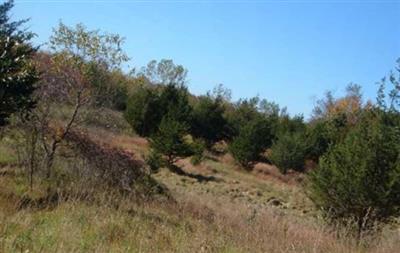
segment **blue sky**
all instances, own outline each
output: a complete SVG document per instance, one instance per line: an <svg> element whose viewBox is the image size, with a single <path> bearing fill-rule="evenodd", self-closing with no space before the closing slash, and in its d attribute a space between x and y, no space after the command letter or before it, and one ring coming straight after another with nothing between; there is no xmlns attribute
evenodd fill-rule
<svg viewBox="0 0 400 253"><path fill-rule="evenodd" d="M153 1L114 1L110 0L98 1L16 0L16 6L12 13L15 19L30 17L30 29L37 33L36 44L46 42L50 35L52 28L61 20L69 26L81 22L91 29L96 29L119 34L126 37L125 50L132 59L129 65L138 68L153 59L169 58L189 69L189 90L196 94L204 93L220 83L231 89L234 99L258 95L287 107L291 114L303 113L306 117L310 114L316 97L321 97L326 90L332 90L338 95L342 95L346 85L351 82L361 84L366 97L374 100L377 88L376 83L395 66L396 59L400 57L400 0L388 1L248 1Z"/></svg>

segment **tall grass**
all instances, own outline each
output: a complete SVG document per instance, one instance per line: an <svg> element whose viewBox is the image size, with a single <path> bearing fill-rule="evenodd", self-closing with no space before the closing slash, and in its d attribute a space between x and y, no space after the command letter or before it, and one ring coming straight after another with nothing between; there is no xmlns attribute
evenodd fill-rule
<svg viewBox="0 0 400 253"><path fill-rule="evenodd" d="M82 182L75 184L75 194L71 188L69 194L65 192L57 199L50 199L42 205L32 204L21 205L21 198L30 196L30 192L17 196L13 195L14 189L26 183L23 179L15 180L18 175L4 176L0 177L0 184L8 189L3 189L0 199L0 252L269 252L273 253L292 252L326 252L339 253L346 252L389 253L396 252L400 245L399 235L392 231L384 233L382 237L373 241L366 246L349 236L345 229L335 231L312 220L302 220L285 214L274 208L255 209L241 204L232 204L221 198L215 198L196 196L189 193L177 196L176 202L165 199L156 199L144 201L111 189ZM40 199L48 193L37 188L36 193L36 200Z"/></svg>

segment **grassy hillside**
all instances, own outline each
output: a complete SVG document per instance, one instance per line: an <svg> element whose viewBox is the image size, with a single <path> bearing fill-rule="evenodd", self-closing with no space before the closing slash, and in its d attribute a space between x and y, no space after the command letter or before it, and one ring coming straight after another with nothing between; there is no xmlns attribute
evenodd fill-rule
<svg viewBox="0 0 400 253"><path fill-rule="evenodd" d="M185 170L185 175L177 175L164 168L153 177L169 189L171 198L159 197L144 200L135 196L125 195L110 188L77 180L69 185L60 185L56 194L47 192L46 182L36 182L34 188L30 189L26 171L18 163L18 155L11 140L5 137L0 146L1 151L0 162L0 252L7 252L339 252L396 252L399 246L399 232L388 227L380 238L371 238L369 244L360 244L346 233L346 229L335 230L324 225L319 219L317 213L301 188L302 177L296 174L281 176L273 166L259 163L253 172L240 171L228 155L215 155L209 154L201 164L194 166L187 159L177 162ZM86 129L93 140L110 144L142 157L148 152L148 144L146 140L135 136L126 131L117 130L99 123L86 124ZM121 116L112 111L115 124Z"/></svg>

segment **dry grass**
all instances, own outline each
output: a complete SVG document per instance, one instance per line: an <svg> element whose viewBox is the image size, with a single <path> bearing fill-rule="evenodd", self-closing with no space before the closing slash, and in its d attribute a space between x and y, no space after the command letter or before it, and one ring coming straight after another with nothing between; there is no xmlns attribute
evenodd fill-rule
<svg viewBox="0 0 400 253"><path fill-rule="evenodd" d="M162 170L154 177L170 188L175 201L165 198L158 198L145 201L104 186L97 181L88 181L86 177L70 179L69 183L60 184L56 190L58 196L48 192L46 183L36 179L35 187L31 191L25 172L14 167L0 170L0 241L0 252L208 252L326 253L396 253L400 247L400 233L393 229L385 229L381 237L365 239L368 244L360 244L350 236L347 229L328 227L315 217L315 212L307 211L312 207L297 183L286 183L284 178L278 178L274 173L273 168L263 168L254 174L238 170L226 157L219 159L209 159L196 166L191 165L187 160L180 161L180 165L188 172L222 179L213 181L200 182L193 178L173 174L166 170ZM108 133L97 129L92 132L93 136L110 144L132 152L136 150L146 150L146 144L141 139L124 134ZM6 165L14 160L12 150L0 143L0 152ZM272 197L280 200L285 204L281 206L271 206L268 201ZM66 182L68 174L63 173L62 182Z"/></svg>
<svg viewBox="0 0 400 253"><path fill-rule="evenodd" d="M330 232L329 229L311 220L299 219L272 208L255 209L244 204L230 203L222 198L204 197L188 193L177 195L177 203L158 201L139 203L115 193L96 191L96 201L72 199L61 201L52 207L15 209L17 198L0 199L0 252L7 252L266 252L275 253L324 252L340 253L344 252L393 253L400 247L399 235L392 232L385 235L381 241L377 241L368 248L360 246L345 233L341 234ZM1 179L1 184L12 192L14 187L24 183L4 175Z"/></svg>

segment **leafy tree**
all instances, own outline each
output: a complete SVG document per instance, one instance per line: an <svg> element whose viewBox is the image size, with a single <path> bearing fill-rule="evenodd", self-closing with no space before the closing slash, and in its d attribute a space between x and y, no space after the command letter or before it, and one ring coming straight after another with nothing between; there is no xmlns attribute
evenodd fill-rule
<svg viewBox="0 0 400 253"><path fill-rule="evenodd" d="M38 91L38 96L40 99L34 112L31 123L33 129L39 132L42 137L40 139L44 152L44 156L47 178L51 178L52 168L60 146L66 138L79 124L79 119L82 109L92 101L93 90L92 82L93 80L92 70L94 65L100 65L109 70L117 70L118 66L127 59L120 46L123 40L118 35L100 34L99 31L88 31L81 23L73 27L69 27L60 22L59 26L54 30L49 42L50 54L42 53L37 56L38 61L37 64L43 73ZM53 118L55 114L60 113L57 106L53 104L61 102L71 106L72 110L67 112L68 115L62 115L66 119L62 122L55 122Z"/></svg>
<svg viewBox="0 0 400 253"><path fill-rule="evenodd" d="M400 215L400 128L397 120L383 111L375 109L364 112L359 124L349 132L344 141L333 146L320 160L319 168L313 171L309 176L310 196L315 203L330 219L342 221L356 220L359 235L364 231L371 227L375 221L387 221L391 216Z"/></svg>
<svg viewBox="0 0 400 253"><path fill-rule="evenodd" d="M181 65L177 65L171 60L167 59L163 59L159 62L153 60L148 63L146 67L142 68L140 72L139 71L139 76L142 76L148 79L152 84L157 85L168 85L173 84L177 86L182 86L186 85L187 70Z"/></svg>
<svg viewBox="0 0 400 253"><path fill-rule="evenodd" d="M6 125L11 114L19 112L25 112L34 107L35 103L32 98L32 94L35 89L34 84L38 79L38 75L32 63L32 58L37 49L30 44L30 40L34 37L34 34L23 29L19 27L28 21L24 20L14 22L10 21L9 13L14 5L13 1L7 1L0 5L0 92L0 126Z"/></svg>
<svg viewBox="0 0 400 253"><path fill-rule="evenodd" d="M171 168L177 160L177 158L190 156L192 153L191 147L185 138L188 129L185 124L177 120L169 115L165 115L162 119L157 132L150 138L150 147L154 153L163 155L166 159L167 165Z"/></svg>
<svg viewBox="0 0 400 253"><path fill-rule="evenodd" d="M270 158L273 163L279 168L281 172L285 174L290 168L295 170L302 171L304 167L304 163L306 155L307 149L307 143L304 134L299 132L292 133L288 132L278 137L277 141L272 145L271 150Z"/></svg>
<svg viewBox="0 0 400 253"><path fill-rule="evenodd" d="M122 48L125 39L116 34L103 33L98 30L88 30L84 25L80 23L73 27L70 27L60 22L57 28L53 30L53 34L50 39L50 47L52 51L56 53L64 63L69 56L69 63L76 66L79 65L80 73L91 87L92 91L92 101L95 105L112 106L117 96L120 96L121 88L121 83L115 83L113 77L117 73L120 66L129 59Z"/></svg>
<svg viewBox="0 0 400 253"><path fill-rule="evenodd" d="M100 64L104 64L107 68L114 69L118 67L129 59L121 47L125 39L116 34L102 33L98 30L88 30L81 22L74 27L70 27L60 22L58 27L53 30L53 34L50 39L50 48L57 52L64 52L78 57L85 62L94 62Z"/></svg>
<svg viewBox="0 0 400 253"><path fill-rule="evenodd" d="M204 139L209 147L214 143L224 138L227 124L224 114L225 109L224 107L222 98L220 97L213 98L211 95L207 94L208 95L200 97L198 103L194 106L193 113L193 120L191 130L191 132L195 137Z"/></svg>
<svg viewBox="0 0 400 253"><path fill-rule="evenodd" d="M361 90L361 86L351 83L346 87L346 93L344 97L339 98L335 98L332 93L333 92L328 91L323 99L318 100L316 105L313 111L312 120L325 119L333 118L340 114L345 115L348 122L354 125L357 121L357 116L359 111L364 107L363 102Z"/></svg>
<svg viewBox="0 0 400 253"><path fill-rule="evenodd" d="M273 135L272 130L272 126L271 122L266 119L259 117L249 122L241 128L239 133L232 141L229 146L229 149L236 161L238 161L242 166L246 168L250 168L253 162L257 161L260 157L261 153L272 144Z"/></svg>

